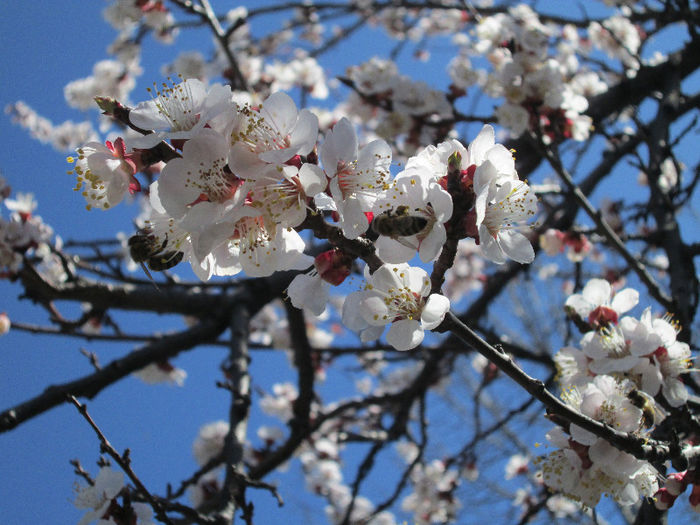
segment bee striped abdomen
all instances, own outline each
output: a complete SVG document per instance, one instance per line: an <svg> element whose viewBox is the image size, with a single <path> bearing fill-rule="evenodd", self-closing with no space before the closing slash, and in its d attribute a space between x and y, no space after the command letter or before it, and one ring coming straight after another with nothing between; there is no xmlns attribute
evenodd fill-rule
<svg viewBox="0 0 700 525"><path fill-rule="evenodd" d="M428 220L422 216L408 214L408 206L400 206L395 210L390 210L378 215L373 219L371 227L374 232L380 235L391 237L401 237L414 235L419 233L428 225Z"/></svg>

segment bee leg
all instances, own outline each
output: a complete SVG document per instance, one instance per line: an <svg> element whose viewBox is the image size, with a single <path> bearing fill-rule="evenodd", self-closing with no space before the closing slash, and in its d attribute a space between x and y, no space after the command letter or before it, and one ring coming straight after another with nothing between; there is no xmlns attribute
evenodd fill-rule
<svg viewBox="0 0 700 525"><path fill-rule="evenodd" d="M160 290L152 276L149 271L145 263L140 261L140 265L150 281L151 281L156 290L160 292Z"/></svg>

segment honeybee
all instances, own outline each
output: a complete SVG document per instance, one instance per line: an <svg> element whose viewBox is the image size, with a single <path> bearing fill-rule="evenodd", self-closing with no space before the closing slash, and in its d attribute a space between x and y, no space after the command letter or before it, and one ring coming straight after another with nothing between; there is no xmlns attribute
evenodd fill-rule
<svg viewBox="0 0 700 525"><path fill-rule="evenodd" d="M163 251L167 245L167 235L163 241L159 243L159 239L148 229L142 229L128 239L128 243L130 255L133 261L139 263L143 263L153 256Z"/></svg>
<svg viewBox="0 0 700 525"><path fill-rule="evenodd" d="M162 241L148 229L142 229L128 239L128 243L130 255L133 260L141 265L148 278L152 281L153 279L148 269L155 271L164 271L177 265L183 258L184 254L180 251L164 251L168 244L168 239L167 234Z"/></svg>
<svg viewBox="0 0 700 525"><path fill-rule="evenodd" d="M424 217L410 214L408 206L402 205L393 210L389 210L374 217L371 225L372 229L375 233L393 238L415 235L421 232L428 225L428 220Z"/></svg>
<svg viewBox="0 0 700 525"><path fill-rule="evenodd" d="M172 268L181 262L184 256L184 253L180 251L169 251L171 252L160 253L148 259L147 264L150 269L154 271L163 271Z"/></svg>
<svg viewBox="0 0 700 525"><path fill-rule="evenodd" d="M662 408L657 405L652 396L640 390L632 389L626 394L631 403L642 411L642 425L645 429L649 429L662 421L666 417L666 413Z"/></svg>

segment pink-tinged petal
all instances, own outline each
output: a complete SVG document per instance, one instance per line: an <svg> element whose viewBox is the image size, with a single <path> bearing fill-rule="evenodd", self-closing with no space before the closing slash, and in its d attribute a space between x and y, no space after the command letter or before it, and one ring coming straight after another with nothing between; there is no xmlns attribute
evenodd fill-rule
<svg viewBox="0 0 700 525"><path fill-rule="evenodd" d="M229 156L229 160L228 165L232 172L237 176L241 178L253 180L266 176L268 172L265 165L260 159L256 153L250 150L247 146L239 142L232 146Z"/></svg>
<svg viewBox="0 0 700 525"><path fill-rule="evenodd" d="M345 299L342 310L342 322L347 328L355 332L359 332L367 328L368 324L361 315L362 305L369 293L362 291L349 294Z"/></svg>
<svg viewBox="0 0 700 525"><path fill-rule="evenodd" d="M596 306L608 304L612 292L612 288L609 282L603 279L591 279L585 286L582 292L582 297L592 305Z"/></svg>
<svg viewBox="0 0 700 525"><path fill-rule="evenodd" d="M376 326L384 326L393 320L388 317L389 310L381 297L374 295L370 295L363 300L360 310L360 314L368 324Z"/></svg>
<svg viewBox="0 0 700 525"><path fill-rule="evenodd" d="M391 264L397 264L407 262L414 257L416 253L416 249L409 244L411 240L403 239L403 243L386 236L379 236L375 244L377 255L383 262ZM415 240L415 236L408 238Z"/></svg>
<svg viewBox="0 0 700 525"><path fill-rule="evenodd" d="M475 139L470 144L468 149L469 155L470 163L478 165L486 158L486 153L495 145L495 135L494 128L490 125L486 124L482 129Z"/></svg>
<svg viewBox="0 0 700 525"><path fill-rule="evenodd" d="M192 242L194 253L198 260L202 260L216 248L231 236L235 228L235 222L222 222L209 225L197 235L193 236Z"/></svg>
<svg viewBox="0 0 700 525"><path fill-rule="evenodd" d="M638 304L639 300L639 291L629 288L627 288L617 293L613 298L611 305L612 309L619 313L624 313L628 311Z"/></svg>
<svg viewBox="0 0 700 525"><path fill-rule="evenodd" d="M306 155L312 151L316 144L318 136L318 117L308 110L304 109L299 113L299 117L295 127L290 136L291 143L294 147L296 154Z"/></svg>
<svg viewBox="0 0 700 525"><path fill-rule="evenodd" d="M165 116L159 111L154 100L148 100L140 103L135 107L129 111L129 119L132 124L144 130L163 129L169 126L169 122Z"/></svg>
<svg viewBox="0 0 700 525"><path fill-rule="evenodd" d="M358 155L357 170L362 171L379 169L384 171L388 174L390 169L392 156L391 147L383 140L374 140L360 149Z"/></svg>
<svg viewBox="0 0 700 525"><path fill-rule="evenodd" d="M392 323L387 335L387 342L397 350L402 351L409 350L416 347L421 344L424 338L424 332L419 322L414 320L405 319Z"/></svg>
<svg viewBox="0 0 700 525"><path fill-rule="evenodd" d="M159 191L161 203L168 214L177 219L183 217L188 210L188 204L190 204L199 197L200 191L192 185L185 184L188 178L186 162L181 158L176 158L167 163L163 169L159 178Z"/></svg>
<svg viewBox="0 0 700 525"><path fill-rule="evenodd" d="M159 193L159 181L155 180L149 187L149 202L154 211L161 215L165 215L166 213L161 201Z"/></svg>
<svg viewBox="0 0 700 525"><path fill-rule="evenodd" d="M130 139L130 144L135 148L144 149L148 149L152 148L158 144L170 136L165 132L155 132L146 135L135 137L132 139ZM152 129L150 128L141 128L144 129Z"/></svg>
<svg viewBox="0 0 700 525"><path fill-rule="evenodd" d="M641 389L645 392L653 397L657 395L662 385L663 377L661 371L657 365L648 361L644 361L635 368L635 373L641 373L642 379Z"/></svg>
<svg viewBox="0 0 700 525"><path fill-rule="evenodd" d="M500 245L504 253L513 260L522 264L530 264L534 259L535 255L534 250L529 240L520 232L509 230L500 232L499 237Z"/></svg>
<svg viewBox="0 0 700 525"><path fill-rule="evenodd" d="M403 286L403 280L398 275L409 267L405 264L398 264L396 265L383 265L372 274L368 280L376 287L385 290L391 287L394 288L399 288Z"/></svg>
<svg viewBox="0 0 700 525"><path fill-rule="evenodd" d="M575 294L569 297L568 297L565 303L565 306L574 310L580 316L585 319L592 310L593 308L590 302L583 298L582 294Z"/></svg>
<svg viewBox="0 0 700 525"><path fill-rule="evenodd" d="M116 176L108 183L106 193L106 199L110 207L112 207L118 204L122 201L129 189L129 180L123 176Z"/></svg>
<svg viewBox="0 0 700 525"><path fill-rule="evenodd" d="M604 439L600 439L590 446L588 453L589 457L593 463L602 466L609 466L614 465L619 456L620 452L616 448L609 444Z"/></svg>
<svg viewBox="0 0 700 525"><path fill-rule="evenodd" d="M422 297L427 296L430 290L430 279L428 273L423 268L410 266L403 269L399 274L405 286Z"/></svg>
<svg viewBox="0 0 700 525"><path fill-rule="evenodd" d="M593 445L598 439L596 435L586 430L579 426L572 423L569 428L570 433L572 438L578 443L585 445Z"/></svg>
<svg viewBox="0 0 700 525"><path fill-rule="evenodd" d="M283 92L277 92L270 95L261 105L260 114L268 125L279 132L284 139L287 136L297 120L298 116L298 111L296 105L290 96Z"/></svg>
<svg viewBox="0 0 700 525"><path fill-rule="evenodd" d="M343 207L341 221L341 226L344 236L349 239L354 239L366 232L369 226L369 223L359 200L355 198L348 198L345 202L345 206Z"/></svg>
<svg viewBox="0 0 700 525"><path fill-rule="evenodd" d="M677 333L675 328L668 322L662 319L655 319L652 323L653 331L658 337L659 344L656 346L661 346L663 341L667 346L676 340Z"/></svg>
<svg viewBox="0 0 700 525"><path fill-rule="evenodd" d="M427 194L427 199L435 212L436 217L441 223L445 223L451 218L453 211L453 203L450 194L444 190L437 184L430 184Z"/></svg>
<svg viewBox="0 0 700 525"><path fill-rule="evenodd" d="M671 406L675 408L684 405L688 399L688 391L684 384L680 380L673 378L667 378L663 384L663 394L664 396Z"/></svg>
<svg viewBox="0 0 700 525"><path fill-rule="evenodd" d="M498 172L494 164L487 160L477 166L474 176L473 188L478 197L490 190L490 184L498 178Z"/></svg>
<svg viewBox="0 0 700 525"><path fill-rule="evenodd" d="M589 387L585 390L583 399L581 403L580 410L582 413L592 418L596 419L601 405L606 401L606 396L596 388L589 384Z"/></svg>
<svg viewBox="0 0 700 525"><path fill-rule="evenodd" d="M501 144L496 144L486 152L486 160L490 161L495 167L499 173L499 175L507 175L512 177L516 177L515 162L512 154L506 147Z"/></svg>
<svg viewBox="0 0 700 525"><path fill-rule="evenodd" d="M446 229L441 225L435 225L428 235L421 241L419 249L419 255L422 262L428 263L436 259L446 241Z"/></svg>
<svg viewBox="0 0 700 525"><path fill-rule="evenodd" d="M322 314L326 307L328 299L328 284L317 276L313 277L305 274L301 274L296 276L290 284L287 290L287 293L294 307L307 309L317 316Z"/></svg>
<svg viewBox="0 0 700 525"><path fill-rule="evenodd" d="M506 260L497 239L492 236L487 227L486 228L483 224L479 226L479 235L480 247L485 257L496 264L503 264Z"/></svg>
<svg viewBox="0 0 700 525"><path fill-rule="evenodd" d="M195 256L190 258L190 264L192 269L195 274L201 281L205 282L209 280L214 273L213 270L212 257L207 255L202 261L198 261ZM223 274L216 274L219 275L225 275ZM229 275L234 275L233 273Z"/></svg>
<svg viewBox="0 0 700 525"><path fill-rule="evenodd" d="M448 298L439 294L431 294L425 304L421 316L421 322L424 329L431 330L437 327L443 320L450 307L450 302Z"/></svg>
<svg viewBox="0 0 700 525"><path fill-rule="evenodd" d="M100 494L105 496L109 500L115 498L124 485L124 480L123 473L112 469L108 467L101 468L95 481L94 487Z"/></svg>
<svg viewBox="0 0 700 525"><path fill-rule="evenodd" d="M348 119L344 117L336 123L332 130L327 133L325 141L321 149L321 158L325 172L331 177L335 175L337 171L338 163L343 161L346 165L357 160L358 150L357 139L354 128Z"/></svg>
<svg viewBox="0 0 700 525"><path fill-rule="evenodd" d="M315 165L307 163L302 165L298 175L301 184L307 197L312 197L324 191L327 185L327 179L322 169Z"/></svg>
<svg viewBox="0 0 700 525"><path fill-rule="evenodd" d="M370 326L363 330L360 335L361 342L366 343L364 342L374 341L379 338L383 333L386 326Z"/></svg>

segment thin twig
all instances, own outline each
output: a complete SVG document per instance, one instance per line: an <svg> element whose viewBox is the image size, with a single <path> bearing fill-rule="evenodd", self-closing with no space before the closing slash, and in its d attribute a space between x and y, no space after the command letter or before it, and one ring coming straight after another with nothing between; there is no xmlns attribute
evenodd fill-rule
<svg viewBox="0 0 700 525"><path fill-rule="evenodd" d="M131 461L129 455L129 448L123 454L119 454L114 448L89 414L86 405L81 404L74 396L70 395L66 397L78 410L94 430L98 437L101 443L101 449L114 459L135 485L153 509L157 517L164 523L170 525L174 525L160 504L150 493L131 467Z"/></svg>

